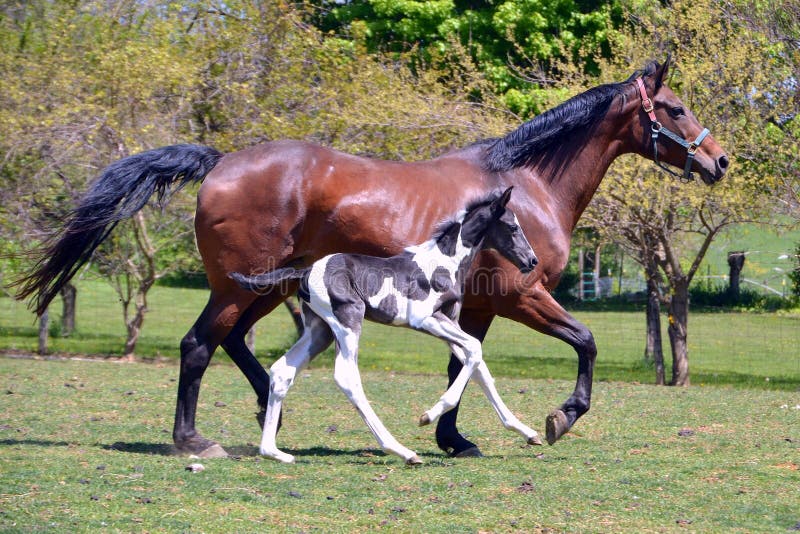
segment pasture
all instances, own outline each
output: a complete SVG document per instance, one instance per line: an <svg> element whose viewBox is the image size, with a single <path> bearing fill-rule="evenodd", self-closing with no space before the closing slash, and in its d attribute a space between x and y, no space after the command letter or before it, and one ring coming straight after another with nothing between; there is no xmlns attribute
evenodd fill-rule
<svg viewBox="0 0 800 534"><path fill-rule="evenodd" d="M701 312L692 311L689 321L689 355L693 383L730 385L796 391L800 386L800 314ZM495 319L484 345L487 362L496 376L574 380L577 362L574 351L566 345L505 319ZM119 302L110 287L102 281L84 280L78 284L77 331L67 339L58 336L60 300L56 299L51 307L53 337L50 341L50 352L63 354L118 355L122 353L125 333ZM644 327L644 311L578 311L573 314L595 333L599 351L594 380L653 382L654 370L642 362ZM444 374L447 363L446 347L436 339L405 330L366 323L361 343L360 363L361 369L434 374ZM149 298L150 306L137 348L137 355L142 359L177 358L180 339L192 324L208 298L207 290L154 287ZM0 296L0 350L30 352L37 347L37 329L34 317L23 304ZM286 310L279 309L256 324L256 354L266 365L282 354L295 340L294 327ZM333 364L330 350L311 363L315 367L329 367ZM662 319L665 359L670 360L666 331L667 319L665 315ZM213 360L230 361L220 349Z"/></svg>
<svg viewBox="0 0 800 534"><path fill-rule="evenodd" d="M234 366L217 364L209 368L200 398L199 428L235 455L232 459L200 460L206 471L193 473L184 468L194 460L171 455L171 432L177 367L170 361L154 364L0 358L0 530L7 532L53 531L160 532L366 531L384 528L407 532L782 532L800 528L800 394L796 391L769 391L711 386L676 389L603 381L597 382L592 410L554 447L530 447L517 435L502 429L476 386L468 387L462 408L461 429L481 445L486 458L450 460L437 451L431 429L416 427L417 418L443 391L443 377L379 371L364 372L365 389L376 410L400 441L415 449L426 463L418 468L406 468L400 459L379 452L371 435L332 381L330 369L316 368L302 374L286 400L286 415L278 444L298 457L297 465L284 465L258 457L254 397ZM539 431L546 413L572 388L572 381L502 377L497 386L512 410Z"/></svg>

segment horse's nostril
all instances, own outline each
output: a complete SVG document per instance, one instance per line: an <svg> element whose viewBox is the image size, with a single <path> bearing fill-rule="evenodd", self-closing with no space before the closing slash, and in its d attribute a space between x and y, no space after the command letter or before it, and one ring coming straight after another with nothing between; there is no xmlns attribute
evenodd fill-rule
<svg viewBox="0 0 800 534"><path fill-rule="evenodd" d="M729 165L729 161L727 156L724 155L720 157L718 161L719 167L723 170L727 169L728 165Z"/></svg>

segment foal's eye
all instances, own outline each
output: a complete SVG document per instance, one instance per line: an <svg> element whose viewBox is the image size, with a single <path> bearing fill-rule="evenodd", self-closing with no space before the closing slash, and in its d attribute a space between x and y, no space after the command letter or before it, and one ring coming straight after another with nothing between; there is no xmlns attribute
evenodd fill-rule
<svg viewBox="0 0 800 534"><path fill-rule="evenodd" d="M673 118L677 118L686 114L683 108L678 106L679 107L674 107L670 108L669 113Z"/></svg>

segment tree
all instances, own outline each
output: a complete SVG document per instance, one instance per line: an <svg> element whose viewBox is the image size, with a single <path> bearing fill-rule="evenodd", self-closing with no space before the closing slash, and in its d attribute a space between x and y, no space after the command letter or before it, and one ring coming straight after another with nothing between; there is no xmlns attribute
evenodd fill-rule
<svg viewBox="0 0 800 534"><path fill-rule="evenodd" d="M4 184L14 191L13 208L31 222L18 228L17 241L39 241L45 237L45 228L58 225L93 175L85 169L99 169L126 153L175 140L188 129L175 128L191 110L195 58L180 11L170 16L170 6L158 16L151 8L133 0L123 0L97 5L82 5L64 1L39 1L6 8L0 21L0 61L8 74L0 82L3 102L0 126L6 134L0 144L5 161L13 164L4 168ZM125 261L119 262L134 276L146 270L152 258L124 254L124 247L118 248ZM129 333L126 351L132 353L137 333L143 318L128 320L126 300L122 299ZM139 218L135 234L142 245L155 230L147 230L144 218ZM152 283L138 286L145 292Z"/></svg>
<svg viewBox="0 0 800 534"><path fill-rule="evenodd" d="M333 32L363 43L370 52L415 52L409 57L416 66L437 57L449 57L454 48L464 48L456 53L467 53L490 83L495 94L500 95L505 107L524 117L547 109L547 97L541 93L553 82L545 73L560 61L579 63L583 69L597 74L597 65L592 54L585 54L586 50L600 50L608 55L610 35L622 21L620 3L616 0L589 2L578 0L506 0L497 2L453 0L420 1L414 0L385 1L377 0L357 0L345 2L329 0L311 2L316 8L309 20L325 32Z"/></svg>
<svg viewBox="0 0 800 534"><path fill-rule="evenodd" d="M663 300L669 311L669 335L673 358L672 385L689 385L688 333L689 287L711 243L723 228L738 223L770 220L773 212L769 190L775 176L764 172L774 160L772 153L764 150L763 134L768 118L778 109L791 108L790 96L779 81L787 78L786 64L780 53L765 45L765 35L748 28L726 11L728 5L710 0L691 2L676 0L666 9L656 8L636 16L637 25L632 32L615 43L618 54L614 62L602 62L604 77L651 54L654 48L675 50L676 64L670 85L690 108L702 113L701 120L728 151L734 164L725 179L713 188L682 186L662 173L642 168L639 163L625 157L613 167L589 213L592 224L611 238L626 244L646 269L652 288L660 284L653 262L663 276ZM760 165L753 166L753 154L759 154Z"/></svg>

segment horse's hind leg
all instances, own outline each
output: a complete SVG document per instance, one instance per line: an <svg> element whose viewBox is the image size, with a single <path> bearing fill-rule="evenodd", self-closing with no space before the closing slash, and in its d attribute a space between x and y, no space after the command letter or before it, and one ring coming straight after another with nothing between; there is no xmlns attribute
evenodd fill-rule
<svg viewBox="0 0 800 534"><path fill-rule="evenodd" d="M355 407L383 450L397 455L404 459L407 465L415 465L423 463L415 452L401 445L386 428L372 408L364 392L357 363L357 354L360 329L360 325L353 329L348 328L338 324L332 324L336 340L336 353L334 373L334 378L336 383Z"/></svg>
<svg viewBox="0 0 800 534"><path fill-rule="evenodd" d="M247 297L221 296L221 294L212 292L209 301L200 316L181 342L181 359L173 437L176 448L180 453L196 455L200 457L219 457L228 455L218 444L202 437L195 428L195 420L201 380L215 350L227 334L235 322L239 312L251 302Z"/></svg>
<svg viewBox="0 0 800 534"><path fill-rule="evenodd" d="M282 403L296 376L297 372L306 366L311 359L328 347L333 340L333 335L328 325L308 308L303 307L304 332L300 339L291 347L287 353L276 361L270 368L271 382L269 399L267 405L260 449L262 455L287 463L294 463L294 457L279 450L276 444L276 438Z"/></svg>
<svg viewBox="0 0 800 534"><path fill-rule="evenodd" d="M258 297L243 313L233 328L221 344L222 347L247 378L257 396L259 411L256 415L259 423L259 428L263 427L265 412L269 395L270 381L268 374L247 346L245 339L246 334L257 321L268 314L284 300L286 295L294 291L296 284L292 284L285 292L274 291Z"/></svg>

